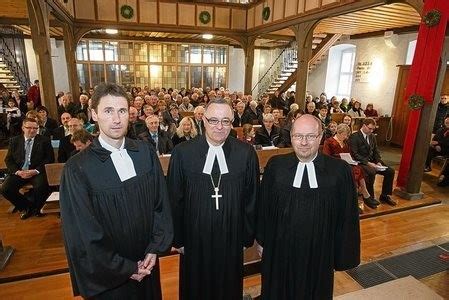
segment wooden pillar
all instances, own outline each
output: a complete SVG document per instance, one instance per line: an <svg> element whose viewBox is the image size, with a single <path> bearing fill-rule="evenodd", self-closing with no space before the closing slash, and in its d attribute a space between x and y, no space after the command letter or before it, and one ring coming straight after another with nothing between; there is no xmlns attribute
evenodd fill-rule
<svg viewBox="0 0 449 300"><path fill-rule="evenodd" d="M33 47L35 52L39 79L40 83L40 91L42 104L46 106L49 111L50 116L57 119L57 107L55 97L55 88L51 55L51 51L49 29L49 16L50 12L45 0L27 0L27 5L30 24L31 34Z"/></svg>
<svg viewBox="0 0 449 300"><path fill-rule="evenodd" d="M298 66L296 74L296 86L295 101L301 109L305 110L305 100L307 88L308 75L309 71L309 62L312 57L313 31L318 21L313 20L290 27L295 34L297 45L297 52Z"/></svg>
<svg viewBox="0 0 449 300"><path fill-rule="evenodd" d="M407 101L411 95L420 95L424 100L424 104L421 108L412 110L409 116L407 131L405 138L397 182L396 194L407 199L418 199L423 197L420 191L423 170L429 144L431 130L435 115L436 107L439 101L439 96L446 67L447 56L442 50L449 17L449 1L427 0L424 5L423 15L432 10L438 10L441 14L441 18L439 23L433 26L429 26L422 22L419 29L417 44L416 49L407 84L404 102ZM439 73L440 81L436 84Z"/></svg>
<svg viewBox="0 0 449 300"><path fill-rule="evenodd" d="M242 44L245 56L245 73L244 88L244 92L247 96L252 94L252 82L253 72L254 58L255 38L253 37L247 37Z"/></svg>
<svg viewBox="0 0 449 300"><path fill-rule="evenodd" d="M79 80L77 75L76 62L76 52L77 40L75 39L74 30L71 24L65 23L64 22L63 26L64 42L65 52L68 75L69 87L75 101L79 98Z"/></svg>

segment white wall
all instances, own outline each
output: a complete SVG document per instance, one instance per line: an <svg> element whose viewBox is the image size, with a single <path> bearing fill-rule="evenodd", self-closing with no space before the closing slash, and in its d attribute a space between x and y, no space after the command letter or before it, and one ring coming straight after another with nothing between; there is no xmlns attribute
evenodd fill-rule
<svg viewBox="0 0 449 300"><path fill-rule="evenodd" d="M58 91L69 91L69 86L67 69L64 46L64 42L51 39L52 48L51 51L54 81L55 85L55 96ZM32 83L35 79L39 79L38 74L36 59L35 53L33 48L31 39L25 39L24 42L25 42L26 54L29 72L30 79Z"/></svg>
<svg viewBox="0 0 449 300"><path fill-rule="evenodd" d="M398 72L397 65L405 64L409 42L417 38L417 33L409 34L399 35L396 44L396 48L391 48L386 45L383 36L356 40L345 40L340 43L352 44L356 46L356 50L355 67L360 62L368 61L373 63L373 71L370 77L370 82L353 82L350 96L362 101L362 107L365 107L367 103L373 103L380 114L386 114L391 115L393 104ZM325 89L327 65L328 61L323 61L319 67L310 74L308 88L314 96L320 94ZM328 93L329 98L333 95ZM329 57L330 60L335 58Z"/></svg>
<svg viewBox="0 0 449 300"><path fill-rule="evenodd" d="M228 87L230 91L244 91L245 69L245 57L243 49L239 48L229 47L229 73L228 75L229 79L228 83Z"/></svg>

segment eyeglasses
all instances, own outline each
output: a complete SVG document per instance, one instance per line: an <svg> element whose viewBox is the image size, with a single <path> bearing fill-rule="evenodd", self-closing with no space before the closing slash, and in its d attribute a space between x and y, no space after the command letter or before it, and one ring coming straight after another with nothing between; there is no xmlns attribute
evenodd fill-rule
<svg viewBox="0 0 449 300"><path fill-rule="evenodd" d="M29 127L25 126L24 128L30 130L37 130L40 128L38 127Z"/></svg>
<svg viewBox="0 0 449 300"><path fill-rule="evenodd" d="M321 135L319 134L316 135L312 134L303 135L301 134L293 134L292 137L292 139L300 141L306 140L307 142L311 142L313 141Z"/></svg>
<svg viewBox="0 0 449 300"><path fill-rule="evenodd" d="M232 125L232 120L231 120L228 118L224 118L221 120L218 119L213 117L212 118L208 118L204 116L204 117L210 125L214 125L215 126L219 124L220 122L223 127L228 127Z"/></svg>

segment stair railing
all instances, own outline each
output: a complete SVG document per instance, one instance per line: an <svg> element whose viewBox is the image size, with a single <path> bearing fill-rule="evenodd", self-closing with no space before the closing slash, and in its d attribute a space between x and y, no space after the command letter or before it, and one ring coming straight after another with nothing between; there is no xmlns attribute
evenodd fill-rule
<svg viewBox="0 0 449 300"><path fill-rule="evenodd" d="M29 76L24 43L23 33L15 28L11 27L2 26L0 29L0 56L2 57L3 63L7 65L8 68L19 84L22 90L26 92L30 86L30 80Z"/></svg>

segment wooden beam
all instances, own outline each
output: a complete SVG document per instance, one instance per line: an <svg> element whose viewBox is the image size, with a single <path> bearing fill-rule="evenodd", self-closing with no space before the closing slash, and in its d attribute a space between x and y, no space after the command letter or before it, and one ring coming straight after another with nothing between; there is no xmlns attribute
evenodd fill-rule
<svg viewBox="0 0 449 300"><path fill-rule="evenodd" d="M29 13L30 25L32 38L32 42L35 53L40 84L40 92L42 104L46 106L49 111L49 115L53 118L58 119L57 108L55 98L55 88L51 55L51 51L49 29L49 18L50 12L45 1L43 0L27 0L27 4Z"/></svg>
<svg viewBox="0 0 449 300"><path fill-rule="evenodd" d="M75 36L73 31L73 27L69 24L63 24L63 30L65 54L68 74L68 78L70 90L73 96L73 99L77 100L79 97L79 80L76 67L76 50L77 44L75 40Z"/></svg>
<svg viewBox="0 0 449 300"><path fill-rule="evenodd" d="M392 31L396 34L398 34L417 33L419 29L419 25L412 25L414 26L410 26L399 28L393 28L391 29L378 31L360 34L351 35L350 38L352 40L360 39L364 39L374 37L383 36L386 30L387 31Z"/></svg>

